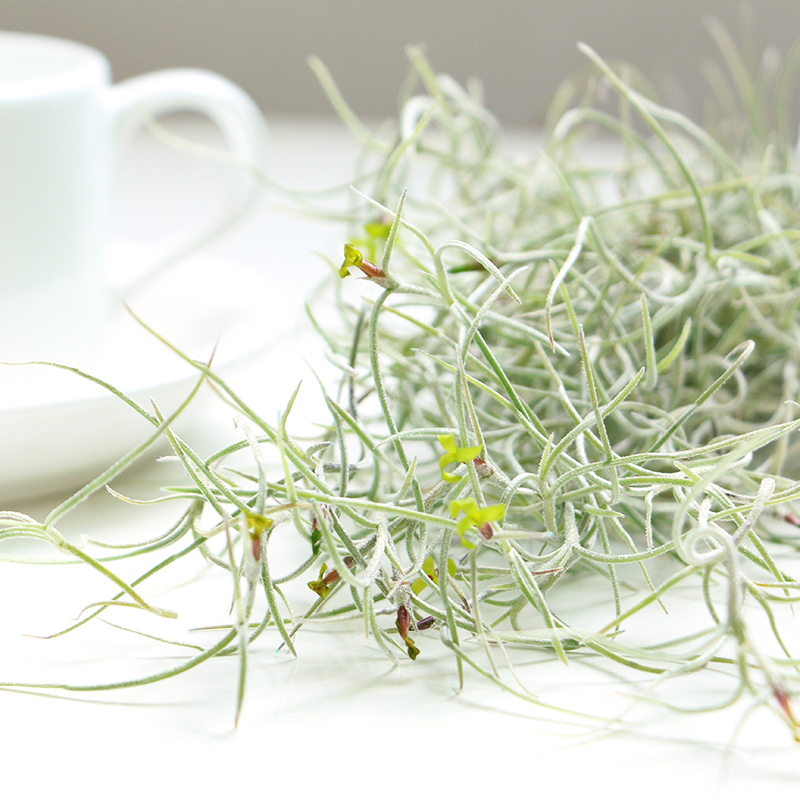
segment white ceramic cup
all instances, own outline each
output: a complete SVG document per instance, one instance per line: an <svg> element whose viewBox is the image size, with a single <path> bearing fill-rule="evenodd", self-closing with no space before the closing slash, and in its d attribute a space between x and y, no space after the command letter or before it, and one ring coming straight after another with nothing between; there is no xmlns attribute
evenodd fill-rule
<svg viewBox="0 0 800 800"><path fill-rule="evenodd" d="M243 90L216 74L198 70L165 70L112 85L110 65L102 54L84 45L51 37L0 32L0 362L33 359L69 361L93 348L120 302L119 291L111 287L104 276L104 250L108 236L114 162L118 146L150 118L169 112L194 111L203 113L219 126L235 159L260 165L266 132L264 119L254 102ZM217 227L234 217L252 200L255 185L251 180L224 210Z"/></svg>

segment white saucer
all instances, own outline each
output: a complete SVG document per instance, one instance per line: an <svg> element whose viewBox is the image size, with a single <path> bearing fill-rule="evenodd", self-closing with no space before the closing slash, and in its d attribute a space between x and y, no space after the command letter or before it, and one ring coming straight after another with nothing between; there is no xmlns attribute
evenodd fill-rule
<svg viewBox="0 0 800 800"><path fill-rule="evenodd" d="M5 505L16 500L79 487L140 442L152 431L152 426L109 390L72 373L45 365L0 365L0 503ZM174 266L125 299L131 308L146 323L195 359L208 360L215 348L214 369L225 369L266 348L289 329L296 310L276 285L257 274L234 263L206 255L196 255ZM69 363L122 390L150 411L152 397L166 415L186 397L199 373L141 327L121 305L95 353ZM112 272L131 260L145 259L153 254L142 244L118 242L108 250Z"/></svg>

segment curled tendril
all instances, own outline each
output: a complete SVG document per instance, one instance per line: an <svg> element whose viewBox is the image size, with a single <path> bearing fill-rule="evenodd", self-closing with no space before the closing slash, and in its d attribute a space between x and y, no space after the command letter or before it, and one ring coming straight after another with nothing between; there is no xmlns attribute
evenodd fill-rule
<svg viewBox="0 0 800 800"><path fill-rule="evenodd" d="M723 563L728 575L728 615L727 628L733 632L740 632L743 624L741 617L741 606L743 594L741 570L739 564L738 549L732 536L716 525L699 525L690 529L683 538L683 556L691 566L712 567ZM708 543L713 543L714 547L708 550ZM742 639L744 634L738 633L737 638Z"/></svg>

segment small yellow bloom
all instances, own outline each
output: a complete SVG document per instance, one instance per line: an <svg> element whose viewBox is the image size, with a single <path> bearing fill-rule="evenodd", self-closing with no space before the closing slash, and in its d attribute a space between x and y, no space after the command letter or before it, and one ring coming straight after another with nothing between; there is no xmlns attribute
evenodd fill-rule
<svg viewBox="0 0 800 800"><path fill-rule="evenodd" d="M345 259L339 271L339 275L342 279L349 275L349 268L353 266L360 267L363 262L363 254L359 250L349 243L344 244Z"/></svg>
<svg viewBox="0 0 800 800"><path fill-rule="evenodd" d="M254 512L246 512L245 517L251 536L255 536L259 537L265 531L272 527L274 520L266 515Z"/></svg>
<svg viewBox="0 0 800 800"><path fill-rule="evenodd" d="M428 556L423 563L422 568L425 574L429 577L432 582L438 586L438 571L432 556ZM424 590L426 586L424 579L418 577L412 584L411 588L414 593L418 594ZM451 577L455 575L457 571L456 563L451 559L448 559L447 571Z"/></svg>
<svg viewBox="0 0 800 800"><path fill-rule="evenodd" d="M463 447L457 447L455 438L452 434L438 435L438 440L444 448L446 452L439 460L439 464L443 479L450 483L457 483L461 479L456 475L445 471L445 467L452 462L467 463L478 457L482 449L481 446Z"/></svg>
<svg viewBox="0 0 800 800"><path fill-rule="evenodd" d="M456 518L462 511L465 516L458 522L457 531L464 546L469 549L474 549L475 545L464 538L466 531L473 527L477 528L482 537L487 540L492 538L494 532L490 522L502 519L505 515L506 509L506 504L493 505L480 508L474 498L470 497L462 500L453 500L450 504L451 517Z"/></svg>
<svg viewBox="0 0 800 800"><path fill-rule="evenodd" d="M388 282L387 274L379 267L364 258L362 252L349 243L344 244L345 258L338 274L342 278L348 277L350 273L350 267L357 267L367 277L372 279L380 285L386 286Z"/></svg>

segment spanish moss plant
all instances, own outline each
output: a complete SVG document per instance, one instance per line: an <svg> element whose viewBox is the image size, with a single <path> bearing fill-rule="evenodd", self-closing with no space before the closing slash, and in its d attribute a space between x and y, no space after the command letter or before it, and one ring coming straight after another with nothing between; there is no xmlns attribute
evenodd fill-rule
<svg viewBox="0 0 800 800"><path fill-rule="evenodd" d="M293 435L292 396L278 422L266 419L207 363L193 361L168 342L233 408L242 438L205 459L172 430L177 414L145 409L118 392L154 429L148 440L41 521L5 512L1 538L37 538L105 575L116 588L69 629L100 619L118 603L165 615L147 600L149 577L186 558L231 575L231 618L213 645L148 678L97 685L47 684L64 690L91 691L160 681L221 655L240 659L237 717L244 697L248 650L275 641L292 654L306 626L357 620L390 661L417 660L438 641L449 649L459 684L469 668L536 703L525 689L502 678L529 648L549 652L567 664L577 656L611 660L627 671L665 680L708 669L731 692L707 711L746 699L770 709L798 736L793 697L800 686L797 657L781 611L800 599L797 563L800 515L798 381L800 357L800 183L787 103L800 50L790 52L785 69L746 77L738 55L720 33L738 97L714 131L660 105L584 46L593 76L559 91L542 148L523 156L505 151L498 125L478 93L434 72L421 53L413 49L396 125L373 133L356 118L320 62L311 63L333 104L363 145L340 253L328 253L332 279L308 312L340 377L321 388L329 414L314 442ZM184 468L185 482L148 501L181 505L171 529L126 551L131 561L160 552L163 559L127 583L97 546L77 547L59 534L59 523L82 499L109 486L136 457L164 438ZM271 538L278 528L297 538L301 555L288 574L275 574L270 561ZM706 611L682 618L682 636L659 634L658 623L675 597L697 597ZM577 592L602 620L590 625L563 600ZM307 210L336 217L317 197L289 195ZM614 145L614 158L593 156L592 141ZM648 614L648 638L630 624ZM347 291L359 279L365 300ZM753 637L754 624L770 635Z"/></svg>

